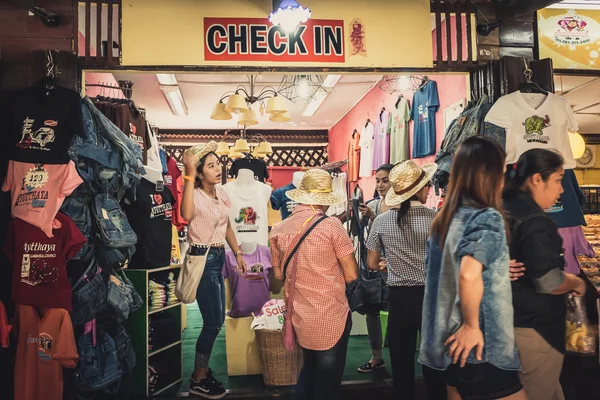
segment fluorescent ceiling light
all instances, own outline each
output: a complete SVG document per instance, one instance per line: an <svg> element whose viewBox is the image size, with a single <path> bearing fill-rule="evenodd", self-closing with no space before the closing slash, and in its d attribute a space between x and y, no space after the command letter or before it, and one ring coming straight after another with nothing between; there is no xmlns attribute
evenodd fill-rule
<svg viewBox="0 0 600 400"><path fill-rule="evenodd" d="M177 80L175 75L173 74L156 74L159 84L164 85L177 85Z"/></svg>
<svg viewBox="0 0 600 400"><path fill-rule="evenodd" d="M331 88L335 86L340 79L342 75L328 75L326 79L324 81L322 86L327 88Z"/></svg>
<svg viewBox="0 0 600 400"><path fill-rule="evenodd" d="M167 85L168 86L161 85L161 89L174 115L183 116L188 114L188 109L186 104L184 100L179 86Z"/></svg>
<svg viewBox="0 0 600 400"><path fill-rule="evenodd" d="M309 103L303 113L303 116L308 117L313 116L326 98L327 98L328 94L329 93L318 92L316 93L320 93L314 97Z"/></svg>

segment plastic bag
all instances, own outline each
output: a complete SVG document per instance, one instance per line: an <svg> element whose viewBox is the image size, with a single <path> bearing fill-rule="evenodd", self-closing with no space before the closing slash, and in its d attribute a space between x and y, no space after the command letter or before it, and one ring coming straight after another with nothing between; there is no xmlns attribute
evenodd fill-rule
<svg viewBox="0 0 600 400"><path fill-rule="evenodd" d="M592 329L588 319L586 311L581 298L569 294L567 298L566 331L566 351L579 354L594 355L596 351L596 340L595 333Z"/></svg>

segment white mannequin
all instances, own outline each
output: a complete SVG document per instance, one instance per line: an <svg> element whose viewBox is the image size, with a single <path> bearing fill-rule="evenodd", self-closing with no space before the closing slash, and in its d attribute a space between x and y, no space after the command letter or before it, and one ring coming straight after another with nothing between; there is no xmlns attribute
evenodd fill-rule
<svg viewBox="0 0 600 400"><path fill-rule="evenodd" d="M249 169L240 169L238 171L237 178L231 183L237 187L247 186L249 190L252 190L252 186L255 186L256 181L254 177L254 172Z"/></svg>
<svg viewBox="0 0 600 400"><path fill-rule="evenodd" d="M253 254L257 249L257 242L243 241L240 245L240 247L243 253L247 255Z"/></svg>
<svg viewBox="0 0 600 400"><path fill-rule="evenodd" d="M296 188L300 187L302 180L305 174L304 172L298 171L296 172L294 172L293 177L292 183Z"/></svg>

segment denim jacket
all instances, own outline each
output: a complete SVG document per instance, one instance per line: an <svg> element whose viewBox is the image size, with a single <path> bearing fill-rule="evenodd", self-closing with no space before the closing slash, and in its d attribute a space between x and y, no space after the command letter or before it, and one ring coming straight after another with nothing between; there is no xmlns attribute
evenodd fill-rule
<svg viewBox="0 0 600 400"><path fill-rule="evenodd" d="M460 309L459 286L459 272L461 260L464 256L471 256L483 264L483 273L484 291L479 313L480 327L483 333L485 342L482 361L506 370L520 370L520 363L515 343L511 284L509 274L509 253L503 218L500 213L493 209L476 209L463 206L457 212L449 228L443 250L438 237L429 238L426 259L427 270L419 362L432 368L440 370L446 370L452 362L443 343L461 326L463 321ZM467 363L478 363L473 350L468 358Z"/></svg>

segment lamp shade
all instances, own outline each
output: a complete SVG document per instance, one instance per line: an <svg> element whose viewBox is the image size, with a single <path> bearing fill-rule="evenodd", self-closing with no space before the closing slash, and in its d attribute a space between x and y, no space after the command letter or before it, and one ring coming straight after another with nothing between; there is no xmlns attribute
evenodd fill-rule
<svg viewBox="0 0 600 400"><path fill-rule="evenodd" d="M248 106L245 98L241 95L236 93L236 94L231 95L228 99L225 109L226 111L234 113L239 113L248 110Z"/></svg>
<svg viewBox="0 0 600 400"><path fill-rule="evenodd" d="M245 111L241 114L240 119L238 122L239 125L250 126L258 124L258 120L255 112L251 109L246 111Z"/></svg>
<svg viewBox="0 0 600 400"><path fill-rule="evenodd" d="M262 154L269 155L273 153L272 147L270 143L265 141L263 141L256 147L255 151Z"/></svg>
<svg viewBox="0 0 600 400"><path fill-rule="evenodd" d="M243 157L243 153L237 152L234 149L234 147L232 147L228 155L229 158L234 160Z"/></svg>
<svg viewBox="0 0 600 400"><path fill-rule="evenodd" d="M287 122L291 120L291 119L288 112L286 112L282 113L272 114L269 120L273 122Z"/></svg>
<svg viewBox="0 0 600 400"><path fill-rule="evenodd" d="M569 132L569 136L570 144L574 159L579 159L585 154L585 142L583 138L579 133L575 132Z"/></svg>
<svg viewBox="0 0 600 400"><path fill-rule="evenodd" d="M246 139L237 139L232 149L235 152L242 153L246 153L250 152L250 148L248 143Z"/></svg>
<svg viewBox="0 0 600 400"><path fill-rule="evenodd" d="M211 119L216 120L231 120L232 116L230 112L226 111L226 106L224 103L220 102L215 105L211 114Z"/></svg>
<svg viewBox="0 0 600 400"><path fill-rule="evenodd" d="M257 159L264 159L266 156L266 154L259 151L258 152L258 147L259 146L255 147L252 153L252 156Z"/></svg>
<svg viewBox="0 0 600 400"><path fill-rule="evenodd" d="M218 145L216 152L216 154L222 156L227 155L231 152L227 143L223 141L221 141Z"/></svg>
<svg viewBox="0 0 600 400"><path fill-rule="evenodd" d="M282 113L287 112L287 108L285 105L285 100L280 96L275 95L277 96L271 97L268 101L267 106L265 112L271 114Z"/></svg>

